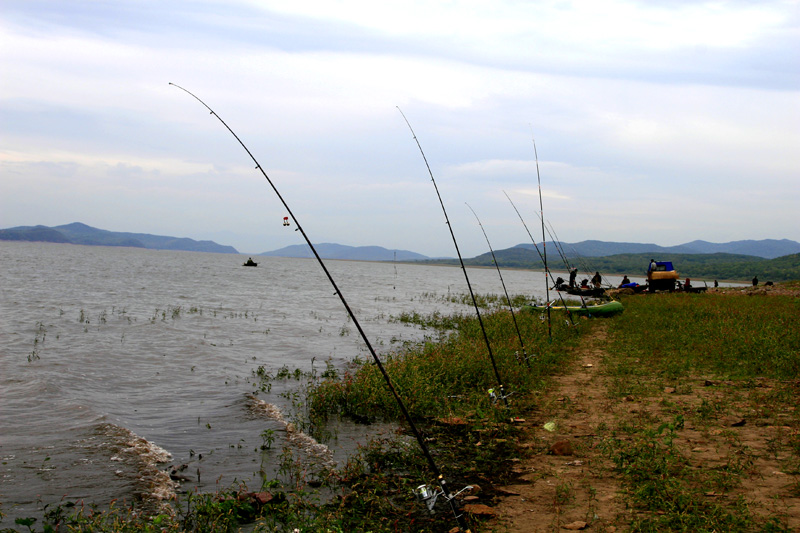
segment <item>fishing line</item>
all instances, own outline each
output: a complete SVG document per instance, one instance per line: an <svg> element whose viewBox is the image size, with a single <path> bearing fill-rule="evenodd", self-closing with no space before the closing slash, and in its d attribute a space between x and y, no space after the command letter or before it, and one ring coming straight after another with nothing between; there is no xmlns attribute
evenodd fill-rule
<svg viewBox="0 0 800 533"><path fill-rule="evenodd" d="M547 230L547 234L551 237L551 241L555 246L568 272L572 270L567 257L563 250L557 237L551 223L547 222L548 226ZM586 303L583 294L578 294L581 301L582 306L586 308ZM558 279L554 283L554 289L559 290ZM538 213L537 215L541 220L542 218Z"/></svg>
<svg viewBox="0 0 800 533"><path fill-rule="evenodd" d="M271 187L292 219L308 245L345 308L367 347L387 386L394 398L419 445L440 487L440 491L426 492L425 499L417 492L418 497L426 503L431 511L438 496L444 495L458 523L460 529L468 530L463 517L458 511L455 501L455 495L451 494L444 477L437 466L422 436L418 430L378 356L352 310L313 244L273 182L266 173L263 168L243 142L225 121L203 101L191 92L180 86L170 82L169 84L185 92L197 100L217 118L242 146ZM418 491L423 487L428 488L424 485L419 487Z"/></svg>
<svg viewBox="0 0 800 533"><path fill-rule="evenodd" d="M576 250L574 246L570 245L575 256L588 276L592 276L591 272L594 270L597 272L582 255ZM613 288L614 286L608 279L605 275L601 275L601 278L605 280L604 282L608 287ZM552 228L552 224L550 223L550 224Z"/></svg>
<svg viewBox="0 0 800 533"><path fill-rule="evenodd" d="M500 397L508 408L508 395L504 394L503 384L490 344L482 319L481 315L459 248L442 199L440 194L431 169L420 143L410 123L398 105L397 108L408 126L417 145L427 168L444 214L445 220L450 232L466 281L483 335L493 370L498 384L498 388L500 392ZM490 396L494 393L490 392Z"/></svg>
<svg viewBox="0 0 800 533"><path fill-rule="evenodd" d="M501 282L506 298L512 318L513 323L516 330L522 351L523 360L530 369L530 365L521 333L517 322L512 303L505 285L496 257L485 230L478 216L474 210L469 204L465 202L467 206L472 212L476 219L483 233L489 248Z"/></svg>
<svg viewBox="0 0 800 533"><path fill-rule="evenodd" d="M560 256L566 267L567 271L571 271L571 266L562 246L556 234L551 222L547 221L547 232L556 248Z"/></svg>
<svg viewBox="0 0 800 533"><path fill-rule="evenodd" d="M514 203L505 191L503 191L509 201L516 212L531 240L537 253L544 263L544 259L528 227L519 211ZM572 325L575 326L571 311L569 309L566 302L559 291L559 297ZM551 273L545 272L550 275L550 280L556 283ZM548 300L545 305L549 308L550 304ZM551 336L549 340L553 340ZM548 330L549 334L550 330Z"/></svg>

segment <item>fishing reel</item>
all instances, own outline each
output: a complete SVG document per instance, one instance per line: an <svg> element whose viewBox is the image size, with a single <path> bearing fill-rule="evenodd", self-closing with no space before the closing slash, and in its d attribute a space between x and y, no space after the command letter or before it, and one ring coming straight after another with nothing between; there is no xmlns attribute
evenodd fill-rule
<svg viewBox="0 0 800 533"><path fill-rule="evenodd" d="M519 352L520 351L515 351L514 356L515 354L515 357L519 363L524 363L528 364L529 360L537 358L536 354L529 354L524 350L523 349L521 356Z"/></svg>
<svg viewBox="0 0 800 533"><path fill-rule="evenodd" d="M450 502L462 493L473 489L473 486L469 485L465 487L461 490L454 494L445 494L444 489L433 489L427 485L424 484L417 487L413 492L419 501L425 503L426 506L431 514L435 513L434 509L437 500L439 496L444 496L448 503Z"/></svg>
<svg viewBox="0 0 800 533"><path fill-rule="evenodd" d="M493 388L487 390L488 394L492 403L495 404L499 401L504 401L511 396L513 392L506 394L503 393L503 389L501 386L499 393Z"/></svg>

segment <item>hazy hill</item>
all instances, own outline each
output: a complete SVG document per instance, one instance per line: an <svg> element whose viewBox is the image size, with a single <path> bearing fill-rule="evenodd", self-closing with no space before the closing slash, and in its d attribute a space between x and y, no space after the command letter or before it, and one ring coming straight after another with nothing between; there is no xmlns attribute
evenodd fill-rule
<svg viewBox="0 0 800 533"><path fill-rule="evenodd" d="M0 240L9 240L64 243L87 245L133 247L163 250L196 251L222 253L239 253L236 249L230 246L221 245L211 241L197 241L190 239L137 233L115 232L94 228L85 224L76 222L71 224L53 227L39 226L24 226L0 230Z"/></svg>
<svg viewBox="0 0 800 533"><path fill-rule="evenodd" d="M633 243L590 240L573 243L558 242L567 257L599 257L622 254L637 254L642 253L655 254L705 254L722 253L746 255L770 259L793 254L800 253L800 243L786 239L779 240L771 239L762 240L744 240L725 243L712 243L700 240L674 246L665 247L650 243ZM515 248L524 248L533 250L534 246L530 243L518 244ZM548 252L556 252L553 242L548 241Z"/></svg>
<svg viewBox="0 0 800 533"><path fill-rule="evenodd" d="M356 247L330 243L322 243L313 245L323 259L359 260L378 261L414 261L428 259L424 255L404 250L391 250L376 246L364 246ZM306 244L288 246L277 250L258 254L264 256L270 256L304 258L309 258L313 257L310 247Z"/></svg>
<svg viewBox="0 0 800 533"><path fill-rule="evenodd" d="M708 279L749 281L755 275L762 281L784 281L800 279L800 254L793 254L771 259L760 258L751 255L722 253L684 254L673 253L662 255L650 253L620 254L610 256L569 258L571 266L579 268L579 279L590 277L593 272L598 271L604 274L626 274L644 277L650 258L671 260L681 277ZM518 247L496 251L497 262L501 267L510 268L542 269L543 265L538 253L534 250ZM557 251L548 247L548 266L552 271L565 272L567 268ZM464 261L467 266L494 266L490 252ZM433 262L451 264L456 264L458 260L438 260Z"/></svg>

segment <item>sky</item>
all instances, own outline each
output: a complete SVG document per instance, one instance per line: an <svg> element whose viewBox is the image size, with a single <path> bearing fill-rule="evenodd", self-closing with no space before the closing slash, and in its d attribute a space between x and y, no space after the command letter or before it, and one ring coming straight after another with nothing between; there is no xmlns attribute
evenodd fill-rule
<svg viewBox="0 0 800 533"><path fill-rule="evenodd" d="M474 209L495 251L532 240L508 199L514 202L534 239L541 242L539 179L543 214L557 238L565 242L595 240L676 245L699 239L717 243L748 239L800 239L800 4L797 0L721 1L521 1L203 0L0 0L0 228L80 222L102 229L213 240L253 254L304 242L298 223L312 241L408 250L431 256L456 256L437 192L437 186L462 255L472 257L489 251ZM196 100L170 83L193 92L230 126L260 163L286 206L227 129ZM424 152L424 159L400 110L406 116Z"/></svg>

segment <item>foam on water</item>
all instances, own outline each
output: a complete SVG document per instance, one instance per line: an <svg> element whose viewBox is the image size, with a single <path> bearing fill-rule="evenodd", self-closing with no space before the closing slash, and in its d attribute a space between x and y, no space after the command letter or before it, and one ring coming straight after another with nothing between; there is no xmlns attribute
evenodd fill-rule
<svg viewBox="0 0 800 533"><path fill-rule="evenodd" d="M105 437L101 445L112 453L110 460L132 467L135 473L136 495L146 504L156 505L162 512L170 508L165 501L175 499L177 483L172 480L167 472L164 471L158 466L171 460L172 456L168 451L127 429L110 423L105 423L98 426L97 433ZM125 471L117 470L117 475L125 475Z"/></svg>
<svg viewBox="0 0 800 533"><path fill-rule="evenodd" d="M313 438L297 428L294 424L285 419L279 407L259 399L252 395L248 395L248 407L251 412L263 414L266 418L279 423L284 427L286 434L286 440L310 457L314 459L317 464L329 468L336 468L336 463L333 457L333 453L328 446L320 443Z"/></svg>

